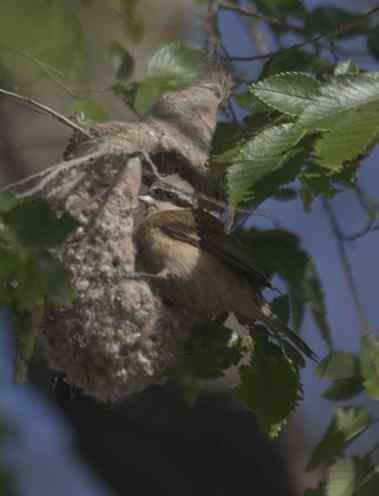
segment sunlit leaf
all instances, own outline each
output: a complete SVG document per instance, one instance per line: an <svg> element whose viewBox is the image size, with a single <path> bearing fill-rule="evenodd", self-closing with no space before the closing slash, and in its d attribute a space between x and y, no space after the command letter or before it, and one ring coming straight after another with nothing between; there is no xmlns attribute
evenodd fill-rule
<svg viewBox="0 0 379 496"><path fill-rule="evenodd" d="M272 127L262 132L253 138L236 150L235 157L231 159L233 165L228 168L227 175L227 183L229 200L232 205L236 205L242 201L254 198L254 188L257 182L267 175L279 169L289 162L289 160L297 154L298 150L294 149L294 144L304 135L300 129L295 130L292 124L282 124L284 125Z"/></svg>
<svg viewBox="0 0 379 496"><path fill-rule="evenodd" d="M250 91L257 97L262 100L265 104L269 105L280 112L295 116L299 115L319 94L320 83L312 77L302 73L288 72L275 75L271 77L258 82L250 86Z"/></svg>
<svg viewBox="0 0 379 496"><path fill-rule="evenodd" d="M287 422L288 418L302 398L302 389L298 371L285 356L277 345L270 343L264 334L256 333L254 337L254 348L250 364L240 366L240 373L241 384L234 391L235 396L254 412L261 430L269 437L276 437Z"/></svg>
<svg viewBox="0 0 379 496"><path fill-rule="evenodd" d="M363 384L369 396L375 400L379 400L379 336L376 334L371 334L363 337L361 340L360 363L363 379Z"/></svg>
<svg viewBox="0 0 379 496"><path fill-rule="evenodd" d="M203 54L201 50L187 46L180 42L176 42L157 50L150 60L147 67L145 79L138 84L134 106L138 113L142 114L147 112L153 105L160 95L169 90L177 90L185 87L189 85L199 78L201 66L203 62Z"/></svg>
<svg viewBox="0 0 379 496"><path fill-rule="evenodd" d="M359 435L363 433L371 424L371 419L367 409L360 407L347 407L337 409L336 413L328 428L320 442L314 449L307 467L308 471L313 470L321 465L325 465L343 453L345 448Z"/></svg>
<svg viewBox="0 0 379 496"><path fill-rule="evenodd" d="M334 74L336 75L351 74L359 74L360 70L359 68L352 60L348 59L338 63L334 70Z"/></svg>
<svg viewBox="0 0 379 496"><path fill-rule="evenodd" d="M357 479L356 469L353 458L346 458L339 458L335 463L328 468L326 479L326 496L353 496L356 486L356 477Z"/></svg>

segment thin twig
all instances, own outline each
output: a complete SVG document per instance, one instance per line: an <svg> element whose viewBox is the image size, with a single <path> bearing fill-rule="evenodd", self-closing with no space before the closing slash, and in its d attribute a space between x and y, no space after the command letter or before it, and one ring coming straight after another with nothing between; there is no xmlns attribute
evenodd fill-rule
<svg viewBox="0 0 379 496"><path fill-rule="evenodd" d="M285 29L304 34L305 30L299 26L294 25L286 22L275 17L270 16L266 15L239 7L222 1L219 5L220 10L226 10L231 11L243 17L253 18L275 25L279 26Z"/></svg>
<svg viewBox="0 0 379 496"><path fill-rule="evenodd" d="M22 96L13 92L2 89L0 89L0 93L17 101L23 104L25 104L43 114L53 118L63 124L79 132L90 139L91 135L81 127L74 122L63 115L44 105L30 98Z"/></svg>
<svg viewBox="0 0 379 496"><path fill-rule="evenodd" d="M1 193L14 190L40 177L42 177L41 181L35 186L25 192L16 194L17 198L29 197L41 192L57 175L64 171L80 166L84 163L92 162L103 156L107 153L107 147L104 145L94 152L90 153L90 154L56 164L38 173L29 176L19 181L9 184L0 190Z"/></svg>
<svg viewBox="0 0 379 496"><path fill-rule="evenodd" d="M343 236L336 217L335 213L329 200L324 198L322 203L326 213L333 233L335 238L341 262L353 300L360 323L360 329L363 334L368 333L370 329L368 320L366 317L364 309L362 304L360 298L350 262L344 243Z"/></svg>
<svg viewBox="0 0 379 496"><path fill-rule="evenodd" d="M238 61L252 61L261 60L275 56L283 53L289 50L302 48L307 45L316 43L321 40L331 38L347 32L353 29L365 19L370 16L379 11L379 5L366 13L361 15L359 19L355 22L344 25L330 32L326 33L322 33L304 41L282 49L269 52L264 54L260 54L255 56L232 56L228 54L227 60Z"/></svg>

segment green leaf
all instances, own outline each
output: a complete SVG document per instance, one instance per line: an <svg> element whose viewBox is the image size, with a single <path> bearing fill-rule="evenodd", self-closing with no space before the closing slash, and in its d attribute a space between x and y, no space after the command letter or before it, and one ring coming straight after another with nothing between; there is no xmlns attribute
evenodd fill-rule
<svg viewBox="0 0 379 496"><path fill-rule="evenodd" d="M328 468L326 479L326 496L352 496L355 490L357 477L355 464L353 458L346 458L339 458L335 463Z"/></svg>
<svg viewBox="0 0 379 496"><path fill-rule="evenodd" d="M325 33L334 32L334 38L338 38L351 37L352 35L365 34L369 27L367 19L362 17L361 15L355 14L347 10L336 7L319 7L309 12L306 18L305 26L305 30L314 33ZM341 26L345 26L347 25L351 25L351 30L340 32L336 32Z"/></svg>
<svg viewBox="0 0 379 496"><path fill-rule="evenodd" d="M305 12L305 8L301 0L256 0L255 3L258 9L262 11L263 13L275 16L282 17L284 13L284 15L297 15L302 16Z"/></svg>
<svg viewBox="0 0 379 496"><path fill-rule="evenodd" d="M16 204L20 202L20 201L14 194L5 192L6 193L0 193L0 215L1 215L7 212L17 205Z"/></svg>
<svg viewBox="0 0 379 496"><path fill-rule="evenodd" d="M15 231L21 243L31 246L55 246L61 244L72 231L78 227L78 223L68 213L64 213L61 217L57 218L55 214L45 200L25 199L3 215L4 220L10 228Z"/></svg>
<svg viewBox="0 0 379 496"><path fill-rule="evenodd" d="M379 466L375 466L370 475L369 473L366 478L364 478L354 496L371 496L379 494Z"/></svg>
<svg viewBox="0 0 379 496"><path fill-rule="evenodd" d="M109 119L109 115L101 104L93 100L84 100L80 99L75 101L71 104L69 112L77 115L80 120L104 121Z"/></svg>
<svg viewBox="0 0 379 496"><path fill-rule="evenodd" d="M325 303L323 288L316 268L313 262L311 261L307 264L306 273L303 284L303 289L306 299L309 303L313 318L320 332L322 338L329 349L333 347L330 328L327 319L327 307Z"/></svg>
<svg viewBox="0 0 379 496"><path fill-rule="evenodd" d="M139 83L138 83L132 91L135 89L134 100L132 106L134 108L138 115L144 115L150 110L160 97L167 89L165 82L158 79L147 79ZM132 92L130 95L133 96Z"/></svg>
<svg viewBox="0 0 379 496"><path fill-rule="evenodd" d="M363 74L355 75L349 74L331 78L329 82L320 87L320 95L312 101L299 118L297 125L310 130L325 129L329 129L336 125L341 124L346 113L352 111L359 111L366 106L372 104L377 104L379 97L379 81L372 77Z"/></svg>
<svg viewBox="0 0 379 496"><path fill-rule="evenodd" d="M303 111L319 94L320 83L315 79L307 74L292 72L285 72L287 73L278 74L250 86L250 91L265 103L280 112L294 116L300 115Z"/></svg>
<svg viewBox="0 0 379 496"><path fill-rule="evenodd" d="M225 327L218 321L206 324L206 328L196 329L190 339L185 343L183 351L183 356L175 368L169 371L169 375L179 378L185 377L186 381L190 377L197 379L208 379L222 377L225 371L232 366L238 364L245 349L240 338L233 339L233 334L230 329Z"/></svg>
<svg viewBox="0 0 379 496"><path fill-rule="evenodd" d="M375 400L379 400L379 338L378 334L370 334L361 338L360 363L363 380L363 384L369 396Z"/></svg>
<svg viewBox="0 0 379 496"><path fill-rule="evenodd" d="M268 198L273 198L277 200L283 199L280 196L283 191L282 185L283 186L294 181L300 172L304 164L304 162L309 153L307 149L299 147L293 150L293 155L285 166L266 175L256 183L254 190L254 196L253 205L257 206ZM247 206L250 207L252 202L247 202Z"/></svg>
<svg viewBox="0 0 379 496"><path fill-rule="evenodd" d="M312 307L314 315L317 313L324 316L325 321L326 310L322 294L319 293L321 286L320 282L316 283L318 276L313 264L310 269L311 261L310 256L306 253L300 245L300 241L296 235L287 231L278 229L261 231L253 229L248 231L244 230L240 230L237 234L247 246L251 246L251 248L258 266L265 270L269 275L277 274L286 281L289 287L292 315L294 326L298 330L302 322L305 303L310 303ZM325 330L323 330L322 335L330 347L329 341L325 334ZM317 291L310 291L309 288L315 286L320 289ZM318 325L323 321L319 318L315 321Z"/></svg>
<svg viewBox="0 0 379 496"><path fill-rule="evenodd" d="M340 116L340 122L335 122L333 128L328 131L324 131L322 135L316 142L314 149L317 163L334 171L339 171L345 165L357 159L361 155L365 154L376 142L379 134L379 125L377 117L379 110L379 100L354 111L347 112Z"/></svg>
<svg viewBox="0 0 379 496"><path fill-rule="evenodd" d="M348 59L338 63L334 70L334 74L336 75L351 74L359 74L360 70L358 66L350 59Z"/></svg>
<svg viewBox="0 0 379 496"><path fill-rule="evenodd" d="M114 40L111 45L110 52L110 56L114 66L116 70L116 79L121 80L126 80L130 78L133 74L134 70L134 60L130 53L122 46L122 44Z"/></svg>
<svg viewBox="0 0 379 496"><path fill-rule="evenodd" d="M254 347L250 364L240 366L240 373L241 384L234 391L234 395L246 405L256 415L259 426L263 433L270 437L276 437L286 423L288 418L302 398L302 389L298 371L284 355L278 346L270 342L264 333L254 333Z"/></svg>
<svg viewBox="0 0 379 496"><path fill-rule="evenodd" d="M362 378L358 375L346 379L342 379L334 381L323 393L322 396L326 399L332 401L344 401L353 398L362 392L363 390Z"/></svg>
<svg viewBox="0 0 379 496"><path fill-rule="evenodd" d="M326 71L330 71L333 65L328 61L319 57L319 56L304 50L295 48L290 48L280 52L266 61L262 69L260 79L279 73L291 71L304 71L316 73Z"/></svg>
<svg viewBox="0 0 379 496"><path fill-rule="evenodd" d="M379 131L379 126L377 115L379 108L379 82L376 78L361 74L357 75L348 74L335 77L320 87L320 95L311 102L299 117L295 125L294 134L301 131L306 132L323 130L321 137L317 139L315 146L315 155L319 164L333 171L339 171L344 162L351 162L371 148L375 142Z"/></svg>
<svg viewBox="0 0 379 496"><path fill-rule="evenodd" d="M227 185L229 201L232 205L237 206L241 201L254 199L254 188L258 181L284 166L299 152L296 149L290 150L296 142L300 140L304 133L299 129L295 132L293 124L282 124L284 125L272 127L263 131L236 150L234 158L229 158L233 164L227 171Z"/></svg>
<svg viewBox="0 0 379 496"><path fill-rule="evenodd" d="M322 378L327 378L332 380L347 379L356 376L359 370L359 365L357 356L351 352L335 351L331 353L320 362L316 369L317 375Z"/></svg>
<svg viewBox="0 0 379 496"><path fill-rule="evenodd" d="M373 56L378 60L379 60L379 24L372 28L371 28L368 34L367 41L367 46Z"/></svg>
<svg viewBox="0 0 379 496"><path fill-rule="evenodd" d="M195 329L190 339L185 342L180 357L174 367L165 371L165 376L173 377L181 387L186 402L192 405L205 385L207 380L222 377L227 369L238 364L243 356L250 349L251 343L244 340L229 329L221 325L224 318L209 323L205 326Z"/></svg>
<svg viewBox="0 0 379 496"><path fill-rule="evenodd" d="M219 121L216 126L216 129L214 133L212 138L211 153L213 155L221 154L228 150L232 146L241 139L241 137L243 130L242 126L239 124L228 122Z"/></svg>
<svg viewBox="0 0 379 496"><path fill-rule="evenodd" d="M150 60L147 67L145 79L138 85L135 103L136 110L140 113L145 113L149 110L160 95L169 90L178 90L191 84L199 78L200 72L204 57L201 50L187 46L180 42L176 42L157 50Z"/></svg>
<svg viewBox="0 0 379 496"><path fill-rule="evenodd" d="M314 449L307 467L307 471L314 470L322 464L325 465L342 454L345 448L371 425L371 418L366 408L360 407L347 407L337 409L336 413L327 430L320 442Z"/></svg>
<svg viewBox="0 0 379 496"><path fill-rule="evenodd" d="M355 354L348 352L337 351L331 353L320 362L315 372L321 377L325 377L334 381L323 394L323 397L329 400L344 400L352 398L363 391L362 379L360 375L360 371L358 358Z"/></svg>
<svg viewBox="0 0 379 496"><path fill-rule="evenodd" d="M363 109L369 109L369 105L377 105L379 98L379 80L364 74L355 75L351 74L332 77L329 82L320 87L320 95L311 102L301 115L297 123L298 126L311 130L326 129L330 129L343 123L344 116L351 112L359 112Z"/></svg>
<svg viewBox="0 0 379 496"><path fill-rule="evenodd" d="M48 301L58 306L64 305L68 305L72 303L75 295L74 290L71 284L69 272L60 261L56 259L47 252L39 256L39 269L43 278L43 290Z"/></svg>

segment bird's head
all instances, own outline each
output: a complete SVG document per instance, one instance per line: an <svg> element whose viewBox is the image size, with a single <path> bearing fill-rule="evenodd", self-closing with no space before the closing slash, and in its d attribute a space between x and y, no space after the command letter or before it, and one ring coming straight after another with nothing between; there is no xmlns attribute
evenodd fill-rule
<svg viewBox="0 0 379 496"><path fill-rule="evenodd" d="M138 197L139 201L144 205L149 215L156 212L168 210L174 210L193 207L192 197L191 196L192 192L183 188L181 184L173 186L157 183L150 188L147 195L142 195Z"/></svg>

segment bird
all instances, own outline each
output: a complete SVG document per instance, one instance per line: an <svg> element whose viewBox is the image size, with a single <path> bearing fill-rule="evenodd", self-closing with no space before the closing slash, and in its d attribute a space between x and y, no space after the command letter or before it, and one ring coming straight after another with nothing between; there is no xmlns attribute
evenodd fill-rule
<svg viewBox="0 0 379 496"><path fill-rule="evenodd" d="M316 356L309 346L291 329L277 318L262 293L264 288L272 288L272 284L264 272L258 269L255 262L248 249L235 234L226 232L223 222L211 212L201 209L193 208L193 203L183 190L177 191L173 188L153 185L147 195L139 195L139 200L145 207L145 216L138 229L136 237L139 255L152 278L156 279L165 298L173 304L187 309L193 317L201 321L210 321L225 313L232 313L243 323L253 323L260 322L278 340L294 351L294 356L298 356L303 363L302 354L316 361Z"/></svg>

